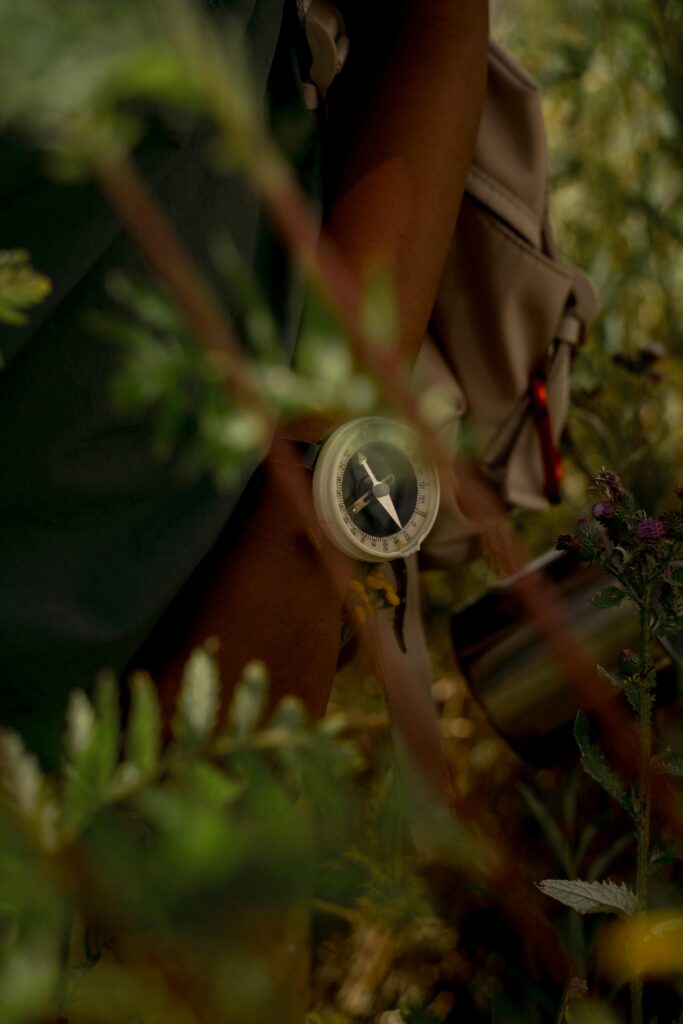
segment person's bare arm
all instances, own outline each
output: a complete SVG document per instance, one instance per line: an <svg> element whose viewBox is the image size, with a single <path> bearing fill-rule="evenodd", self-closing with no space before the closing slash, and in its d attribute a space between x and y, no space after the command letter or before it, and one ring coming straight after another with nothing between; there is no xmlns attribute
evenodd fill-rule
<svg viewBox="0 0 683 1024"><path fill-rule="evenodd" d="M393 273L399 311L401 349L409 360L415 358L429 319L457 215L472 154L484 97L488 30L488 0L351 0L347 3L351 48L349 61L331 92L330 139L340 171L327 218L327 230L345 262L361 278L376 265L388 265Z"/></svg>
<svg viewBox="0 0 683 1024"><path fill-rule="evenodd" d="M482 105L486 64L487 0L359 0L358 11L373 8L373 18L348 12L355 56L343 71L330 107L339 177L327 219L327 230L349 268L360 278L380 260L393 268L401 323L400 345L408 360L415 356L427 325L460 202ZM262 657L270 667L273 700L290 693L300 696L315 715L324 711L333 676L341 625L341 601L296 516L287 511L266 472L261 469L243 503L241 531L235 522L228 528L232 538L208 557L212 568L190 600L191 613L183 631L173 631L177 646L162 675L162 685L169 696L176 688L181 664L193 646L214 632L221 638L220 659L224 684L229 692L248 657ZM324 424L310 420L284 430L286 436L317 441ZM334 553L350 575L351 562ZM313 502L306 495L311 519ZM385 10L386 23L377 15Z"/></svg>

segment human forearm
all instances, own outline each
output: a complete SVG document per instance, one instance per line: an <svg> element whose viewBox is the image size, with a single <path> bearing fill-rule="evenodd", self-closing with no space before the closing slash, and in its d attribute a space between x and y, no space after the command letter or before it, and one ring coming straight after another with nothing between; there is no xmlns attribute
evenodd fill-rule
<svg viewBox="0 0 683 1024"><path fill-rule="evenodd" d="M377 265L388 265L393 275L399 311L401 351L412 361L424 336L453 230L474 145L484 94L488 21L486 0L412 0L401 5L378 3L371 10L387 9L386 17L359 15L354 27L353 7L348 11L356 54L340 77L332 109L330 129L340 169L326 221L327 231L347 265L361 278Z"/></svg>

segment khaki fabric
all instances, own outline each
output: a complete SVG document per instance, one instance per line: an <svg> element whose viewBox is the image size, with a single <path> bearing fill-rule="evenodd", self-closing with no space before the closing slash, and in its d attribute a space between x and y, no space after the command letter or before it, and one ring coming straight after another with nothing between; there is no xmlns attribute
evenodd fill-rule
<svg viewBox="0 0 683 1024"><path fill-rule="evenodd" d="M416 367L416 387L421 391L431 383L451 394L449 434L463 418L468 424L468 440L474 438L477 461L505 504L542 510L547 505L541 448L529 400L530 373L541 370L546 374L552 434L557 443L567 417L571 359L597 309L596 299L590 282L578 269L561 261L554 246L547 210L547 152L540 97L536 84L496 43L490 43L487 93L472 166L434 310L430 337ZM439 519L424 549L432 561L449 564L460 562L470 549L467 541L478 533L478 526L460 513L455 498L447 492ZM442 359L436 367L434 345Z"/></svg>

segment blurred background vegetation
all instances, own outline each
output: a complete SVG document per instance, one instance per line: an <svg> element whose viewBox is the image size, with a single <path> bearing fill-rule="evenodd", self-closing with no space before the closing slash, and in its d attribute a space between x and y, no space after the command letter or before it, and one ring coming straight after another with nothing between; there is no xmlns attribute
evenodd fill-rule
<svg viewBox="0 0 683 1024"><path fill-rule="evenodd" d="M626 818L585 775L569 752L558 765L525 765L487 723L454 664L449 629L450 613L491 582L491 568L479 561L454 578L435 573L426 580L425 598L442 731L452 770L459 824L437 851L419 856L409 839L402 779L393 762L384 700L362 658L349 661L339 673L328 721L311 728L295 704L284 704L269 723L259 718L264 680L258 668L246 677L226 733L209 744L215 686L209 651L188 669L185 703L177 718L175 747L160 755L158 715L149 685L140 679L119 763L119 731L108 681L103 681L94 704L78 697L71 703L62 779L45 778L12 738L4 737L0 757L3 793L0 856L0 1017L4 1024L69 1021L151 1024L299 1021L309 1002L308 1024L410 1024L590 1021L611 1024L627 1019L623 987L600 964L596 945L600 924L544 902L531 883L550 876L631 879L633 859ZM497 0L493 30L542 84L551 158L551 209L561 252L588 271L600 292L602 311L575 368L575 398L565 443L569 459L565 504L547 513L515 517L532 553L542 553L594 501L589 480L603 464L615 469L652 513L668 507L683 470L683 10L677 0ZM675 831L660 821L657 849L664 869L654 897L659 906L681 906L682 890ZM679 1020L683 949L674 937L674 970L650 987L650 1015L661 1024ZM671 745L683 737L677 682L665 716ZM308 936L312 936L311 997L306 992ZM176 89L175 69L166 64L165 88Z"/></svg>
<svg viewBox="0 0 683 1024"><path fill-rule="evenodd" d="M645 505L659 506L683 467L683 381L681 377L683 352L683 14L679 4L665 0L609 0L603 3L580 0L570 6L551 0L526 4L500 0L494 10L494 30L541 84L550 152L551 212L561 253L587 270L599 292L602 311L576 367L574 405L568 440L574 467L567 480L566 497L575 511L583 506L586 483L603 464L616 468Z"/></svg>

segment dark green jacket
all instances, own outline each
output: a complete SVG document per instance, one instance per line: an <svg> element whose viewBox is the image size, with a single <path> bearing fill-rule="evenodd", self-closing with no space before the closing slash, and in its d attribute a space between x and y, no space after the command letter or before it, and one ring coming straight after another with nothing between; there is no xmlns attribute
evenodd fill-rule
<svg viewBox="0 0 683 1024"><path fill-rule="evenodd" d="M112 348L86 326L86 313L106 303L104 281L113 267L144 274L142 262L93 186L56 186L42 175L38 159L17 138L0 138L0 248L28 248L35 266L53 279L54 293L32 316L28 328L1 328L0 345L6 364L0 376L0 721L19 730L48 765L54 764L68 692L75 687L90 687L98 671L107 666L120 673L155 622L211 547L228 520L244 485L220 493L208 476L188 484L170 463L159 462L150 455L149 424L116 414L110 398L111 376L117 362ZM292 353L302 298L301 289L291 285L282 255L267 231L259 205L242 179L215 175L205 167L198 141L159 133L146 140L139 155L140 165L205 272L212 273L207 247L219 228L230 232L248 265L254 267L282 325L283 347ZM282 0L243 0L239 5L251 51L255 86L269 95L271 109L300 104L290 42L281 32ZM215 280L230 313L231 299L221 280ZM312 152L303 145L298 158L307 160Z"/></svg>

